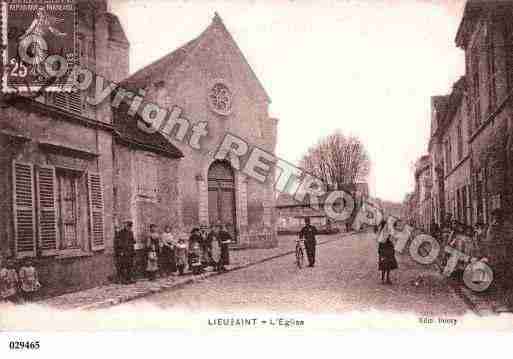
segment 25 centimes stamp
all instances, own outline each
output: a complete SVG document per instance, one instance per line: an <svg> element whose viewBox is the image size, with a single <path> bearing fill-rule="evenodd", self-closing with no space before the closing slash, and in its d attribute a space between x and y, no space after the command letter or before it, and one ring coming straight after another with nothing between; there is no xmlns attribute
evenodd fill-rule
<svg viewBox="0 0 513 359"><path fill-rule="evenodd" d="M2 2L1 13L3 63L2 86L2 91L9 93L21 93L39 91L43 88L49 91L60 91L65 89L65 76L77 61L77 44L76 40L77 10L75 0L11 0Z"/></svg>

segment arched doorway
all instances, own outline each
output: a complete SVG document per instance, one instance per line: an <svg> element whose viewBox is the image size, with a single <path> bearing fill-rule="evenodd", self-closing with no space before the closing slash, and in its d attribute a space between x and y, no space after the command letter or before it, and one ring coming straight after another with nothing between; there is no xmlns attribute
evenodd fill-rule
<svg viewBox="0 0 513 359"><path fill-rule="evenodd" d="M209 220L210 224L216 224L220 222L225 224L233 239L237 241L236 230L235 190L234 172L229 162L225 160L216 160L211 165L208 171L208 198Z"/></svg>

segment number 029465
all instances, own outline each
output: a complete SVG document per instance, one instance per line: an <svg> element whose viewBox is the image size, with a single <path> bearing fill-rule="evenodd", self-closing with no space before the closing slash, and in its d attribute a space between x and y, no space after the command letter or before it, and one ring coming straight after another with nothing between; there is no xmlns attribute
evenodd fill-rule
<svg viewBox="0 0 513 359"><path fill-rule="evenodd" d="M38 350L40 347L40 342L38 341L9 341L9 349L12 350Z"/></svg>

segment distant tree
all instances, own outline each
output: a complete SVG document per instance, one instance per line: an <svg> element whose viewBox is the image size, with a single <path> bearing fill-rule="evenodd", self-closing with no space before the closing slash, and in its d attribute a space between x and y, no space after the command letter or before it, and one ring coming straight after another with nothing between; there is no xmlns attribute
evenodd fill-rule
<svg viewBox="0 0 513 359"><path fill-rule="evenodd" d="M329 190L343 189L343 185L352 184L366 181L370 170L370 161L368 153L365 147L358 137L351 136L347 137L338 131L333 134L321 139L318 143L308 149L301 161L301 167L307 172L313 175L324 182Z"/></svg>

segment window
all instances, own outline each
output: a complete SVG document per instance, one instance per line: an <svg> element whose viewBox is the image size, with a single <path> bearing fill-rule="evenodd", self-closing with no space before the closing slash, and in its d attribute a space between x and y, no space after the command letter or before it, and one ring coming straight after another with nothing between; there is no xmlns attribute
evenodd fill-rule
<svg viewBox="0 0 513 359"><path fill-rule="evenodd" d="M94 42L89 38L80 33L76 38L76 53L78 58L75 61L75 63L86 67L90 59L94 59L95 55L94 50Z"/></svg>
<svg viewBox="0 0 513 359"><path fill-rule="evenodd" d="M481 170L476 173L474 178L475 188L475 194L476 202L475 200L476 208L476 222L486 223L486 204L485 181L485 170Z"/></svg>
<svg viewBox="0 0 513 359"><path fill-rule="evenodd" d="M79 179L81 179L76 172L62 170L58 170L56 174L57 196L57 221L60 238L60 244L59 249L80 249L78 229L78 210L77 208Z"/></svg>
<svg viewBox="0 0 513 359"><path fill-rule="evenodd" d="M488 105L488 112L493 112L496 106L496 73L495 54L494 33L494 29L491 22L487 28L486 36L487 54L487 58L488 74L487 72L488 80L488 94L489 98Z"/></svg>
<svg viewBox="0 0 513 359"><path fill-rule="evenodd" d="M75 92L50 92L46 93L46 104L56 107L60 109L80 115L84 114L86 105L85 96L84 92L73 91Z"/></svg>
<svg viewBox="0 0 513 359"><path fill-rule="evenodd" d="M263 138L264 136L264 120L261 118L259 118L258 121L258 129L259 137Z"/></svg>
<svg viewBox="0 0 513 359"><path fill-rule="evenodd" d="M44 256L57 254L61 251L78 250L83 251L104 249L103 201L101 180L99 174L89 173L86 177L84 172L18 162L13 162L13 188L14 234L15 248L17 257L35 256L38 251Z"/></svg>
<svg viewBox="0 0 513 359"><path fill-rule="evenodd" d="M445 142L444 144L445 152L446 172L448 173L451 171L452 167L452 156L451 141L450 136Z"/></svg>
<svg viewBox="0 0 513 359"><path fill-rule="evenodd" d="M472 102L472 108L474 116L475 127L476 129L480 126L481 122L480 95L480 82L479 59L479 52L477 46L474 46L471 50L471 65L470 63L471 70L472 92L471 90Z"/></svg>
<svg viewBox="0 0 513 359"><path fill-rule="evenodd" d="M151 153L147 152L141 152L137 154L137 167L136 165L137 173L137 194L140 196L154 199L157 195L158 191L158 158Z"/></svg>
<svg viewBox="0 0 513 359"><path fill-rule="evenodd" d="M457 151L458 161L460 161L463 157L463 140L462 127L461 120L458 124L457 129Z"/></svg>
<svg viewBox="0 0 513 359"><path fill-rule="evenodd" d="M461 198L462 218L462 222L466 224L470 224L470 222L468 216L468 203L467 198L468 200L468 194L467 187L466 185L461 188Z"/></svg>
<svg viewBox="0 0 513 359"><path fill-rule="evenodd" d="M461 190L457 189L455 195L455 218L457 221L461 221L461 216L460 197L460 191Z"/></svg>
<svg viewBox="0 0 513 359"><path fill-rule="evenodd" d="M470 94L467 92L465 93L466 105L466 109L465 113L466 121L467 138L469 138L472 136L474 129L474 119L472 115L472 103Z"/></svg>

